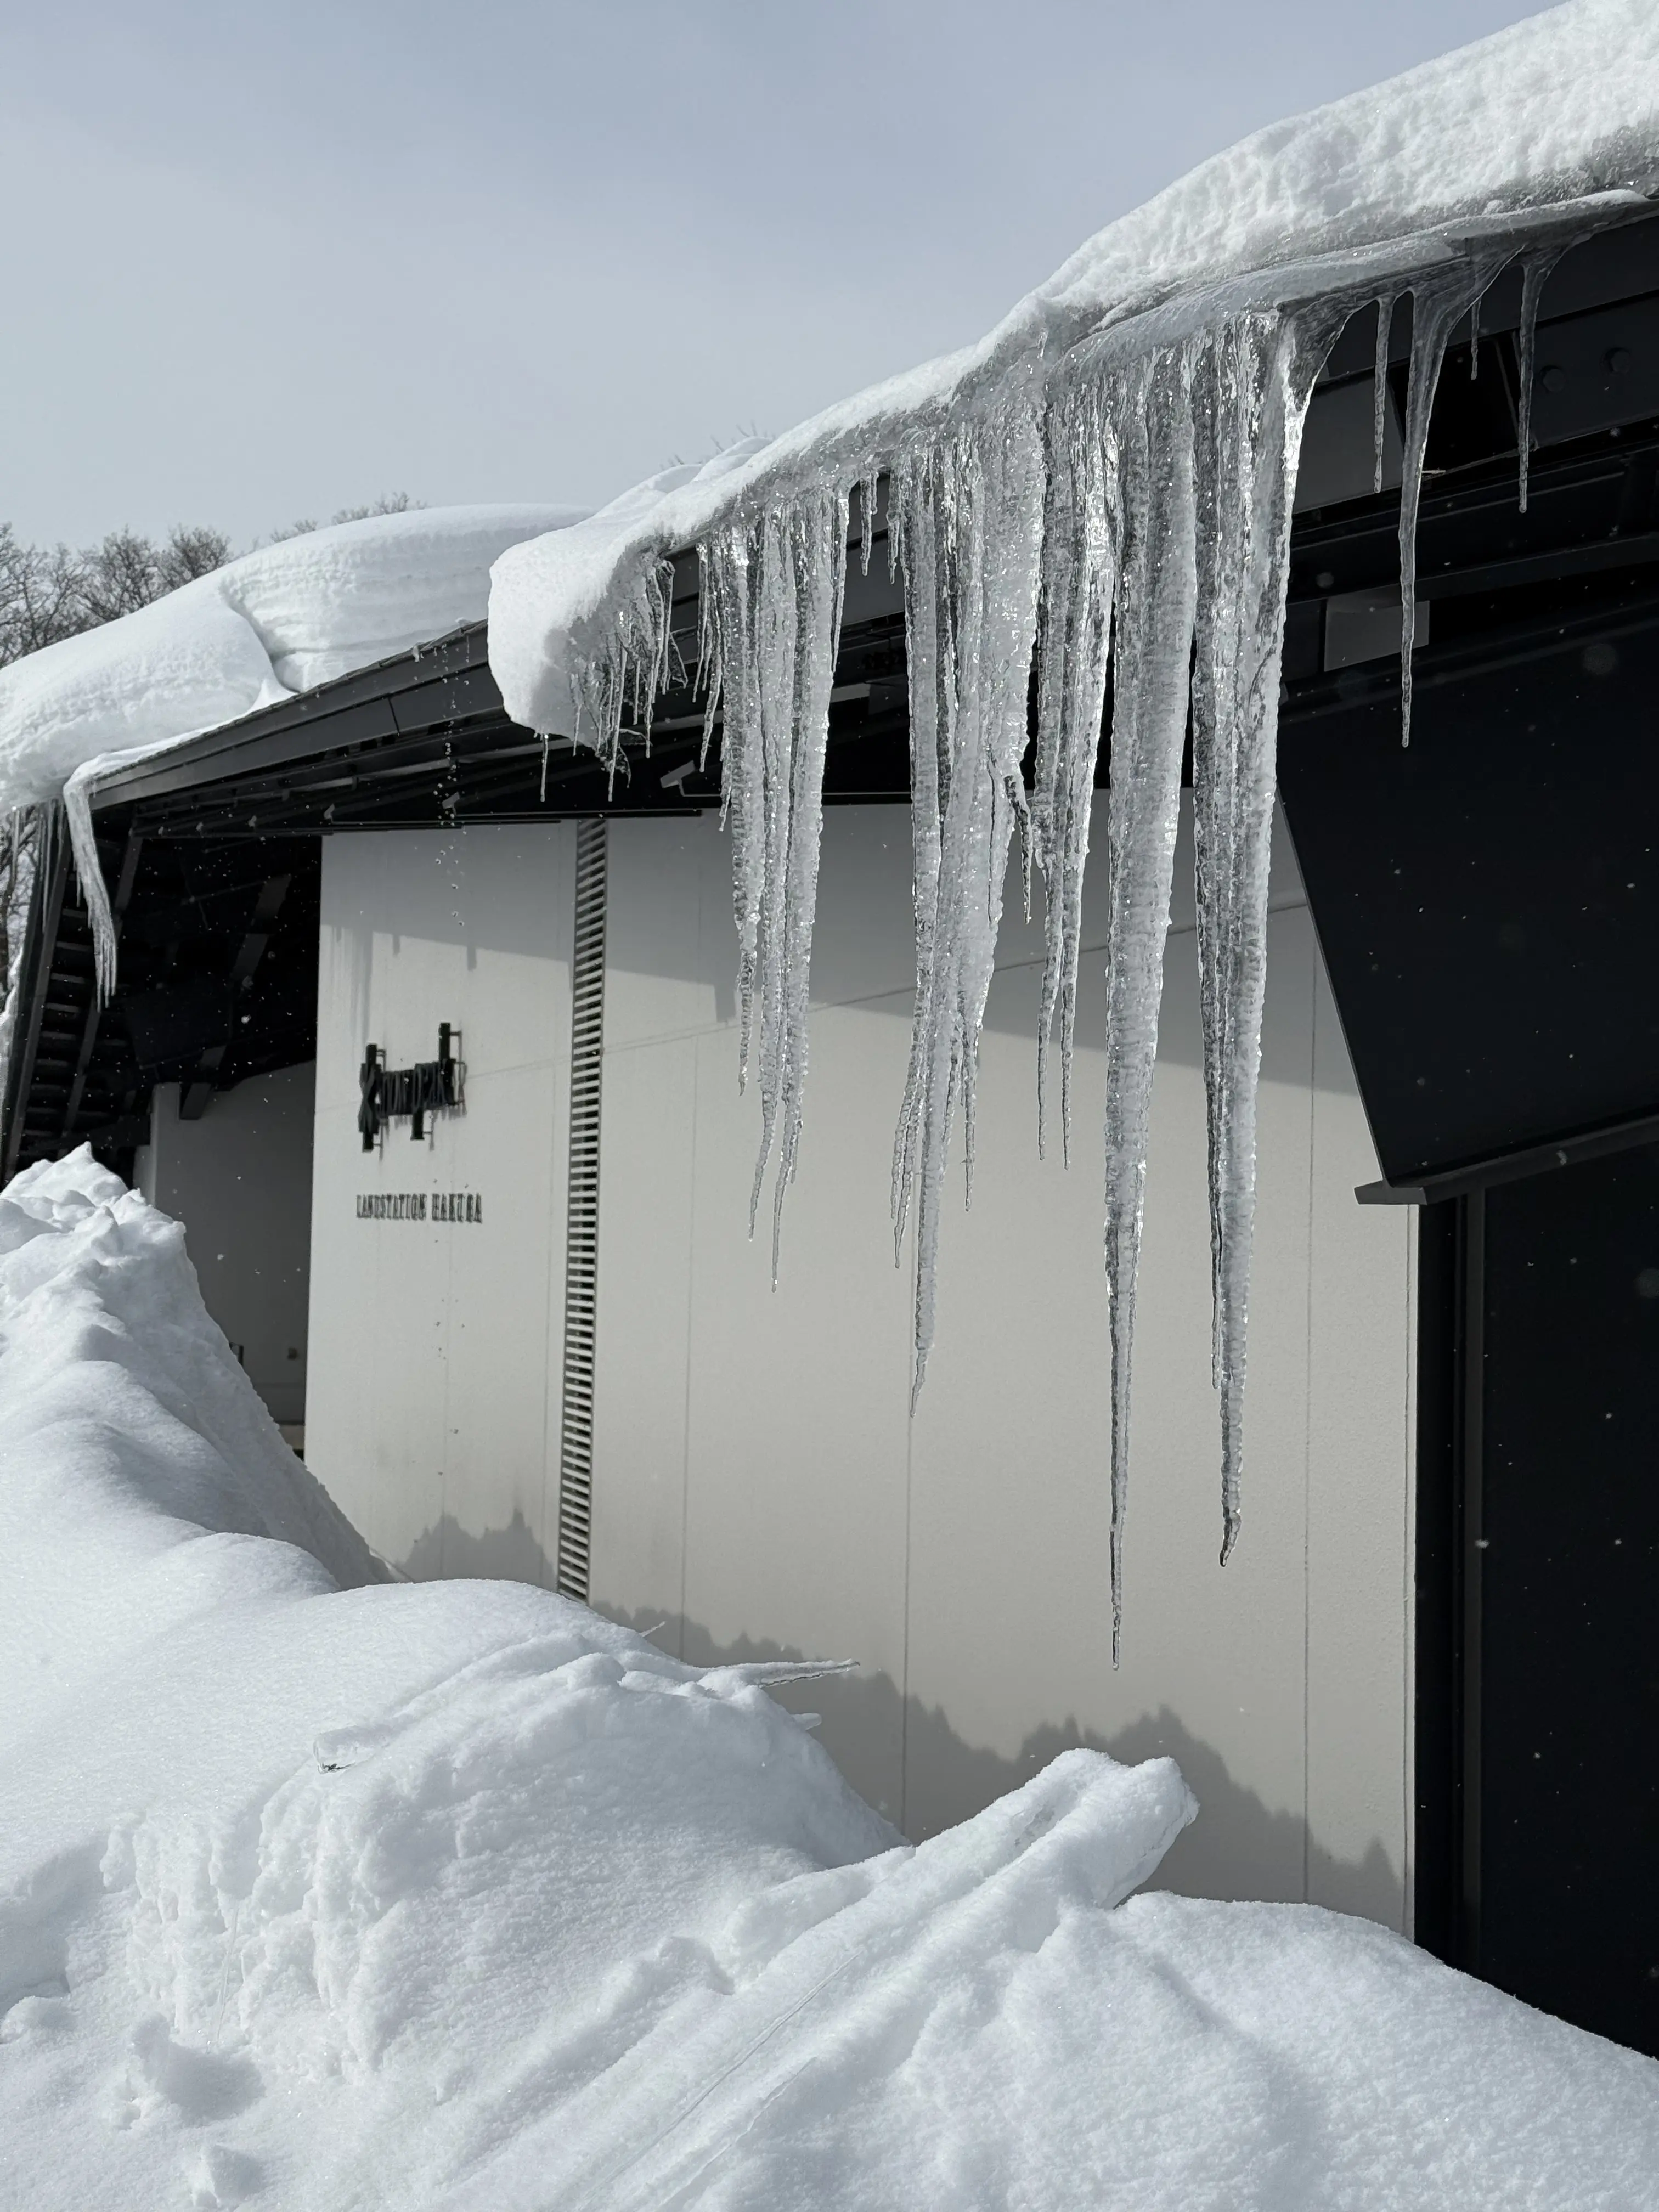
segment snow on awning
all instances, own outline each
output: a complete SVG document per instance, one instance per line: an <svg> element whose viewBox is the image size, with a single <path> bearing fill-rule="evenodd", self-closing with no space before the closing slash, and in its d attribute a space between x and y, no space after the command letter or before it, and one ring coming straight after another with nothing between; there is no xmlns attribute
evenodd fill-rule
<svg viewBox="0 0 1659 2212"><path fill-rule="evenodd" d="M864 392L758 450L652 483L580 528L519 545L495 564L490 595L490 660L512 718L617 758L625 714L643 722L672 672L669 556L696 546L703 577L697 677L722 725L722 794L732 830L744 1073L757 1069L763 1130L754 1194L775 1156L774 1244L801 1132L807 999L828 716L854 491L867 567L876 478L888 478L888 558L904 590L910 696L918 988L913 1048L894 1153L894 1229L918 1213L915 1373L920 1388L934 1328L934 1282L945 1166L959 1107L971 1166L975 1060L1014 831L1043 880L1048 939L1038 1057L1040 1127L1048 1038L1058 1016L1066 1127L1082 883L1109 659L1114 658L1105 1119L1112 1382L1113 1612L1120 1619L1132 1344L1150 1098L1184 736L1191 711L1224 1559L1237 1540L1269 845L1291 516L1303 419L1318 369L1354 310L1411 291L1414 313L1401 530L1407 729L1417 494L1438 368L1453 328L1512 260L1523 262L1522 372L1544 276L1572 241L1642 207L1659 186L1659 14L1644 0L1577 0L1442 60L1243 141L1096 236L977 346ZM1021 775L1033 656L1040 684L1036 787L1028 796Z"/></svg>

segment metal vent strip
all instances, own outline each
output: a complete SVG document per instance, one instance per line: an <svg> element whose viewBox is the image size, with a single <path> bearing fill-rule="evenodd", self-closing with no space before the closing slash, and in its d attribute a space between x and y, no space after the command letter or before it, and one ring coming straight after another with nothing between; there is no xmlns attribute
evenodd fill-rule
<svg viewBox="0 0 1659 2212"><path fill-rule="evenodd" d="M589 1585L599 1246L599 1214L607 852L607 823L601 817L578 822L572 975L572 1017L562 1398L556 1586L562 1594L586 1601Z"/></svg>

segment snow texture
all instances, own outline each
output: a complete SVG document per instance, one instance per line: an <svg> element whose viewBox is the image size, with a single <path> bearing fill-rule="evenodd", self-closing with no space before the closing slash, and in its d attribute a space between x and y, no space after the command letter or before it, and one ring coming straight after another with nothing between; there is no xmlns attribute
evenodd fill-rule
<svg viewBox="0 0 1659 2212"><path fill-rule="evenodd" d="M67 798L78 869L90 896L102 988L113 983L114 945L91 833L91 802L99 778L121 763L227 724L275 702L435 639L485 616L491 562L507 547L575 521L584 510L542 504L409 510L313 531L258 549L123 618L46 647L0 671L0 816Z"/></svg>
<svg viewBox="0 0 1659 2212"><path fill-rule="evenodd" d="M0 2201L13 2212L231 2205L617 2212L677 2204L764 2212L1320 2205L1322 2212L1539 2205L1636 2212L1659 2168L1659 2068L1449 1972L1384 1929L1317 1910L1133 1894L1195 1808L1170 1761L1130 1768L1075 1750L963 1826L913 1849L853 1795L811 1735L764 1692L788 1667L695 1669L555 1594L507 1583L391 1583L279 1438L201 1303L179 1231L82 1152L18 1177L0 1198Z"/></svg>
<svg viewBox="0 0 1659 2212"><path fill-rule="evenodd" d="M917 1222L914 1384L921 1389L933 1334L940 1208L957 1109L971 1197L976 1054L1014 828L1045 887L1048 947L1037 1057L1039 1143L1047 1121L1049 1038L1060 1024L1062 1137L1069 1137L1080 890L1090 838L1095 752L1112 661L1105 1237L1111 1336L1112 1597L1115 1640L1121 1620L1135 1285L1181 752L1192 710L1224 1559L1238 1538L1270 815L1290 520L1303 417L1319 368L1348 315L1380 301L1379 357L1396 299L1413 295L1413 329L1400 526L1403 614L1402 740L1409 739L1416 517L1430 412L1449 336L1504 265L1524 264L1523 361L1545 273L1572 240L1641 209L1659 185L1659 15L1647 0L1577 0L1439 62L1243 141L1096 236L978 346L874 388L764 447L654 480L580 529L517 546L495 564L490 600L490 659L514 719L625 763L625 744L647 741L652 697L673 669L669 556L696 547L705 582L699 667L711 732L723 713L748 1066L750 999L761 1000L763 1135L756 1194L782 1115L778 1208L799 1146L820 775L825 750L838 552L855 510L866 561L878 484L885 482L888 559L903 589L909 672L917 980L912 1053L895 1143L892 1204L897 1242ZM760 696L750 665L767 656L814 678ZM1028 679L1036 667L1035 789L1024 787Z"/></svg>

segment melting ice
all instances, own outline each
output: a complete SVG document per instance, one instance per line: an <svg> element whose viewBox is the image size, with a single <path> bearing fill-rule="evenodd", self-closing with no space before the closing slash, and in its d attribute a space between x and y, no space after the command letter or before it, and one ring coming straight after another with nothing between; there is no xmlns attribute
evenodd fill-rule
<svg viewBox="0 0 1659 2212"><path fill-rule="evenodd" d="M763 1116L750 1225L774 1160L773 1271L802 1131L810 966L830 708L854 501L860 559L869 564L878 477L885 477L889 563L902 590L908 661L916 981L912 1046L894 1145L891 1197L896 1250L916 1224L914 1403L932 1347L945 1175L958 1115L971 1200L976 1061L1015 831L1021 833L1028 910L1034 868L1044 891L1045 961L1037 1043L1038 1145L1048 1133L1053 1033L1059 1029L1060 1140L1069 1157L1084 875L1106 700L1110 697L1105 1064L1104 1260L1109 1295L1111 1576L1115 1655L1121 1629L1133 1334L1150 1109L1184 744L1193 736L1196 881L1224 1562L1239 1535L1248 1302L1278 711L1293 495L1303 423L1317 375L1346 319L1376 301L1376 431L1379 486L1390 335L1399 300L1413 302L1400 514L1402 743L1410 736L1417 520L1433 399L1450 335L1514 258L1522 263L1520 498L1526 503L1533 331L1545 277L1584 223L1472 241L1381 286L1344 284L1303 303L1229 309L1161 342L1134 323L1108 326L1042 366L1027 357L945 419L878 450L803 461L795 481L729 512L703 537L697 678L707 692L706 740L719 723L739 953L740 1080L757 1072ZM651 699L675 674L668 568L661 561L638 571L611 629L574 678L586 739L617 766L629 715L648 733Z"/></svg>

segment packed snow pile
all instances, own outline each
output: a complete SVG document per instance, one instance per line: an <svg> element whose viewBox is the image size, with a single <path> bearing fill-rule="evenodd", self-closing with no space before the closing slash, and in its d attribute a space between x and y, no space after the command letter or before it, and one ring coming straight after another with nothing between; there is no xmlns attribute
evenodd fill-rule
<svg viewBox="0 0 1659 2212"><path fill-rule="evenodd" d="M764 1667L699 1672L549 1592L506 1583L392 1584L280 1441L200 1302L179 1230L82 1153L21 1176L0 1197L0 2199L6 2212L234 2205L617 2212L672 2203L739 2209L1227 2206L1637 2208L1659 2168L1659 2069L1453 1974L1378 1928L1310 1909L1218 1905L1135 1892L1195 1808L1175 1767L1073 1752L970 1822L913 1850L850 1792L807 1730L766 1694Z"/></svg>
<svg viewBox="0 0 1659 2212"><path fill-rule="evenodd" d="M808 989L829 712L852 520L866 569L878 517L905 602L912 762L917 981L914 1042L892 1167L896 1241L916 1216L915 1371L920 1389L934 1330L934 1284L946 1160L959 1112L971 1182L975 1060L1014 835L1042 881L1048 941L1037 1061L1039 1142L1046 1111L1048 1038L1059 1022L1061 1135L1068 1133L1083 869L1090 840L1093 767L1113 664L1105 1098L1114 1633L1120 1620L1133 1340L1148 1119L1183 743L1191 712L1214 1290L1213 1377L1221 1400L1223 1559L1237 1539L1269 845L1290 525L1303 421L1316 375L1346 319L1376 304L1382 353L1395 301L1409 292L1414 315L1401 512L1403 726L1409 731L1416 514L1431 409L1449 337L1510 262L1522 264L1519 495L1524 505L1532 331L1547 271L1574 241L1641 210L1659 185L1659 13L1648 0L1577 0L1444 59L1242 142L1097 235L977 346L855 397L713 477L660 485L659 496L505 554L491 584L490 655L512 717L617 759L686 657L707 700L732 835L744 1074L757 1073L763 1120L755 1194L775 1161L774 1243L802 1130ZM701 633L692 656L672 631L670 555L695 546L702 563ZM1022 780L1033 659L1039 684L1035 788Z"/></svg>

